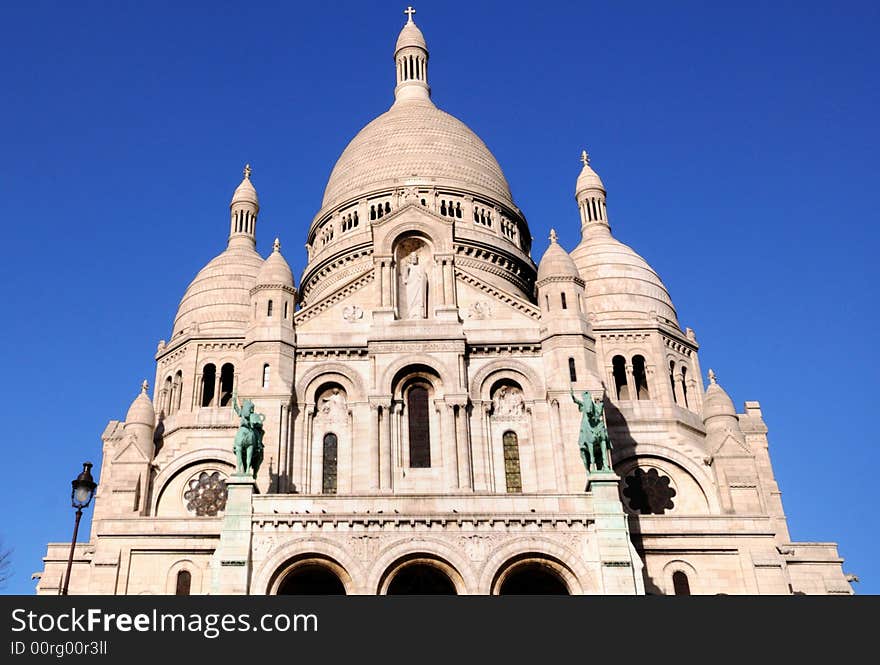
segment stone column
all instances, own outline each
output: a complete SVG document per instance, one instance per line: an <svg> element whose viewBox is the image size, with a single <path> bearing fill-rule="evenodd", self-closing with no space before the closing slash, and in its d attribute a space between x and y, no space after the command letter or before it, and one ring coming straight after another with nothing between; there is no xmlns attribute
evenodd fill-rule
<svg viewBox="0 0 880 665"><path fill-rule="evenodd" d="M379 433L379 464L380 490L390 490L392 487L392 461L391 438L391 417L390 402L386 402L380 406Z"/></svg>
<svg viewBox="0 0 880 665"><path fill-rule="evenodd" d="M219 544L213 555L211 567L212 577L211 593L215 595L245 595L249 593L249 585L251 560L252 518L252 498L255 487L255 480L248 474L233 474L227 482L228 494Z"/></svg>
<svg viewBox="0 0 880 665"><path fill-rule="evenodd" d="M635 401L638 399L637 392L637 386L635 381L633 367L631 364L627 363L625 366L625 372L627 380L629 396L629 399Z"/></svg>
<svg viewBox="0 0 880 665"><path fill-rule="evenodd" d="M675 393L675 397L677 404L683 408L686 408L686 404L683 389L683 378L680 369L676 368L674 375Z"/></svg>
<svg viewBox="0 0 880 665"><path fill-rule="evenodd" d="M289 405L283 403L280 408L279 442L278 455L278 469L277 467L278 480L276 484L276 491L280 493L287 492L289 483L288 461L289 457Z"/></svg>
<svg viewBox="0 0 880 665"><path fill-rule="evenodd" d="M379 404L370 402L369 407L369 429L368 433L369 447L369 488L372 490L377 490L381 487L380 474L381 466L380 457L379 432L379 412L380 408Z"/></svg>
<svg viewBox="0 0 880 665"><path fill-rule="evenodd" d="M458 488L472 490L474 486L472 466L472 456L468 426L467 403L462 403L456 406L456 438L458 455Z"/></svg>

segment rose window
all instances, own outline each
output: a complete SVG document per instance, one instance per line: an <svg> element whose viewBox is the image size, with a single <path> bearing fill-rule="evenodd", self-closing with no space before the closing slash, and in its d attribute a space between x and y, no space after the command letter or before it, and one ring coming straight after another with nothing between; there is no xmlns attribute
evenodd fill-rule
<svg viewBox="0 0 880 665"><path fill-rule="evenodd" d="M657 470L652 468L646 470L638 468L625 478L625 486L622 491L623 496L627 498L631 509L641 514L662 514L666 511L675 508L672 499L676 494L676 490L670 486L671 481L669 477L659 474Z"/></svg>
<svg viewBox="0 0 880 665"><path fill-rule="evenodd" d="M197 477L189 481L187 490L184 494L184 498L187 502L186 509L198 516L215 516L225 508L228 492L225 480L217 470L211 473L204 471Z"/></svg>

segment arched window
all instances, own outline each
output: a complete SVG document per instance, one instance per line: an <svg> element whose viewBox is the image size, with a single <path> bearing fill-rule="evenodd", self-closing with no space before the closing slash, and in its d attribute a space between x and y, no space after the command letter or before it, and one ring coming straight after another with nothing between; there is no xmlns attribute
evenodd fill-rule
<svg viewBox="0 0 880 665"><path fill-rule="evenodd" d="M522 493L522 486L517 434L512 431L508 431L503 434L503 450L505 469L506 487L508 493Z"/></svg>
<svg viewBox="0 0 880 665"><path fill-rule="evenodd" d="M670 380L673 399L674 402L677 403L677 395L675 383L674 368L675 370L675 362L670 360L669 367L669 376Z"/></svg>
<svg viewBox="0 0 880 665"><path fill-rule="evenodd" d="M672 577L674 591L674 595L691 595L688 578L686 574L682 571L676 571Z"/></svg>
<svg viewBox="0 0 880 665"><path fill-rule="evenodd" d="M234 386L234 366L230 363L226 363L221 367L220 384L220 406L227 406L231 399Z"/></svg>
<svg viewBox="0 0 880 665"><path fill-rule="evenodd" d="M570 382L577 382L577 375L575 362L574 358L569 357L568 362L568 366L570 378Z"/></svg>
<svg viewBox="0 0 880 665"><path fill-rule="evenodd" d="M416 385L411 387L407 393L407 402L410 468L429 468L431 464L430 455L430 431L428 401L428 389L422 385Z"/></svg>
<svg viewBox="0 0 880 665"><path fill-rule="evenodd" d="M202 390L201 406L206 407L211 405L214 398L216 375L216 368L214 364L207 364L203 370L201 391Z"/></svg>
<svg viewBox="0 0 880 665"><path fill-rule="evenodd" d="M633 371L636 390L636 396L638 400L646 400L650 399L645 363L645 358L640 355L633 356Z"/></svg>
<svg viewBox="0 0 880 665"><path fill-rule="evenodd" d="M191 589L191 582L192 578L191 573L187 570L180 570L177 575L175 595L190 595Z"/></svg>
<svg viewBox="0 0 880 665"><path fill-rule="evenodd" d="M332 433L328 433L324 435L323 442L322 484L322 493L327 494L335 494L337 491L337 460L338 440L336 434Z"/></svg>
<svg viewBox="0 0 880 665"><path fill-rule="evenodd" d="M263 364L262 383L262 388L265 389L269 387L270 375L270 368L269 364Z"/></svg>
<svg viewBox="0 0 880 665"><path fill-rule="evenodd" d="M172 410L175 412L180 409L182 398L183 378L182 371L179 369L174 378L173 393Z"/></svg>
<svg viewBox="0 0 880 665"><path fill-rule="evenodd" d="M566 295L563 291L561 294L561 306L563 310L567 309L567 304Z"/></svg>
<svg viewBox="0 0 880 665"><path fill-rule="evenodd" d="M625 361L624 357L620 355L615 355L612 360L613 376L617 398L620 400L630 400L630 390L628 384L625 365Z"/></svg>
<svg viewBox="0 0 880 665"><path fill-rule="evenodd" d="M270 300L268 300L267 311L267 317L272 317L273 313L273 302L270 298Z"/></svg>
<svg viewBox="0 0 880 665"><path fill-rule="evenodd" d="M682 366L681 370L682 382L682 392L684 403L685 408L689 408L688 399L686 378L687 376L687 368L684 366Z"/></svg>
<svg viewBox="0 0 880 665"><path fill-rule="evenodd" d="M171 410L173 386L172 383L172 377L168 375L164 383L162 393L162 410L167 416Z"/></svg>
<svg viewBox="0 0 880 665"><path fill-rule="evenodd" d="M288 318L288 301L284 301L283 314L283 318L286 319Z"/></svg>

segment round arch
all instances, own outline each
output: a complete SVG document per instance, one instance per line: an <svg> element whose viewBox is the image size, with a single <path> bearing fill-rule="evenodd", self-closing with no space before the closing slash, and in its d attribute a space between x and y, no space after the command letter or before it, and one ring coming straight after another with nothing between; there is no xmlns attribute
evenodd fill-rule
<svg viewBox="0 0 880 665"><path fill-rule="evenodd" d="M523 562L550 562L556 573L562 577L571 595L598 594L601 590L594 576L577 553L552 539L538 536L530 536L512 541L494 550L487 559L479 580L478 593L490 595L496 594L496 583L499 579L499 575L511 565Z"/></svg>
<svg viewBox="0 0 880 665"><path fill-rule="evenodd" d="M395 543L382 550L371 566L368 574L366 587L369 593L384 594L393 572L399 570L402 565L411 565L415 562L428 565L440 565L435 562L443 562L439 569L450 577L458 595L471 594L476 587L476 578L469 562L463 555L462 551L439 539L433 538L418 538Z"/></svg>
<svg viewBox="0 0 880 665"><path fill-rule="evenodd" d="M150 514L155 515L161 499L167 487L177 476L188 468L201 464L217 464L227 468L228 473L233 473L236 463L235 457L231 444L228 449L212 448L195 450L185 453L174 459L156 475L152 482L153 491L150 507Z"/></svg>
<svg viewBox="0 0 880 665"><path fill-rule="evenodd" d="M489 363L476 372L470 383L470 394L481 400L486 401L490 400L490 391L495 382L502 379L510 379L515 381L521 386L526 400L531 401L538 399L545 391L544 385L537 373L525 364L515 360L496 360Z"/></svg>
<svg viewBox="0 0 880 665"><path fill-rule="evenodd" d="M613 460L613 466L622 480L634 469L641 466L653 467L669 476L680 489L682 485L682 478L693 483L700 493L700 498L706 512L712 514L717 514L720 510L716 492L708 492L706 487L712 487L713 481L695 464L681 455L664 447L638 444L638 455L628 451L628 456L620 460ZM623 508L628 509L625 504Z"/></svg>
<svg viewBox="0 0 880 665"><path fill-rule="evenodd" d="M506 561L497 572L492 582L492 595L529 594L556 595L572 595L571 584L576 581L572 572L561 562L544 554L535 552L522 554ZM533 584L538 588L528 589L529 583Z"/></svg>
<svg viewBox="0 0 880 665"><path fill-rule="evenodd" d="M699 579L696 568L692 564L680 559L675 559L670 561L664 566L662 574L663 584L663 590L666 595L674 595L674 586L673 577L675 573L680 572L684 573L687 578L690 595L695 595L700 593Z"/></svg>
<svg viewBox="0 0 880 665"><path fill-rule="evenodd" d="M267 592L270 595L301 595L305 594L320 595L349 595L353 586L350 575L340 563L325 555L316 554L309 552L289 559L276 570ZM303 588L301 592L291 590L291 582L298 578Z"/></svg>
<svg viewBox="0 0 880 665"><path fill-rule="evenodd" d="M378 255L393 255L394 251L399 243L409 237L418 237L430 244L432 253L452 253L452 248L445 236L438 236L432 225L434 221L429 222L419 217L406 219L382 232L381 226L377 229L374 252ZM414 211L421 212L421 208L414 206Z"/></svg>
<svg viewBox="0 0 880 665"><path fill-rule="evenodd" d="M316 392L324 383L331 382L339 383L346 390L349 403L366 401L366 392L360 375L348 366L338 363L326 363L307 371L297 385L296 392L296 400L300 405L314 403L316 396Z"/></svg>
<svg viewBox="0 0 880 665"><path fill-rule="evenodd" d="M426 367L435 373L440 381L440 385L434 388L442 388L458 385L452 379L455 375L445 363L438 358L422 353L407 355L390 364L385 370L379 384L380 391L384 394L394 394L394 384L397 377L407 366Z"/></svg>
<svg viewBox="0 0 880 665"><path fill-rule="evenodd" d="M347 551L329 539L314 537L287 541L271 550L263 561L254 570L251 586L252 593L271 595L276 593L283 577L297 567L308 564L326 566L339 577L347 595L355 594L362 591L355 585L354 579L364 579L364 570Z"/></svg>

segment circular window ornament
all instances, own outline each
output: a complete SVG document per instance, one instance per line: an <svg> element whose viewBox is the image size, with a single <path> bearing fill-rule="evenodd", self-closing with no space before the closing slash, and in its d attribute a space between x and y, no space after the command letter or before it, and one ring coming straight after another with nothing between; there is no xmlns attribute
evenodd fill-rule
<svg viewBox="0 0 880 665"><path fill-rule="evenodd" d="M672 498L676 495L676 490L672 487L670 477L660 474L656 468L645 469L637 468L625 477L622 493L626 498L630 509L641 514L663 514L667 510L671 510L675 507Z"/></svg>
<svg viewBox="0 0 880 665"><path fill-rule="evenodd" d="M225 509L228 492L225 478L217 471L202 471L199 475L188 482L184 496L187 510L197 516L215 516Z"/></svg>

